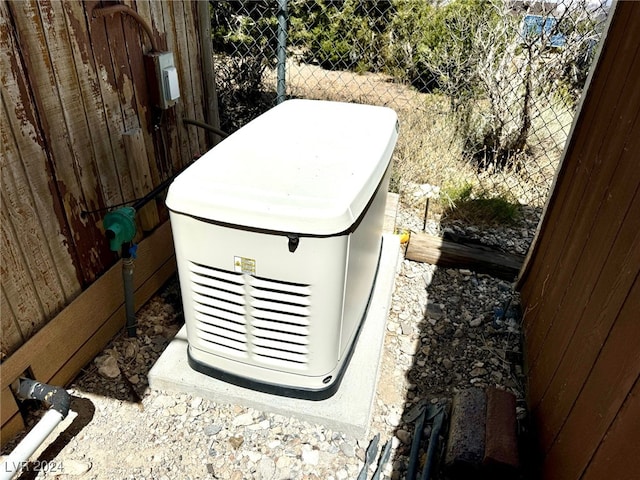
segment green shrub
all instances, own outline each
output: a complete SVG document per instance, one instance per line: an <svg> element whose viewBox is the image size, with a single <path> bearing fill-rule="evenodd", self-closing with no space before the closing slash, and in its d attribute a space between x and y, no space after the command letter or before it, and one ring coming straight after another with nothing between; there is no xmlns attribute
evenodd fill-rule
<svg viewBox="0 0 640 480"><path fill-rule="evenodd" d="M333 1L319 0L313 2L302 0L292 0L289 5L290 17L289 41L291 45L302 49L304 53L303 57L306 62L316 63L328 70L380 71L383 61L380 53L384 38L383 32L393 12L392 5L389 1L377 2L354 0Z"/></svg>

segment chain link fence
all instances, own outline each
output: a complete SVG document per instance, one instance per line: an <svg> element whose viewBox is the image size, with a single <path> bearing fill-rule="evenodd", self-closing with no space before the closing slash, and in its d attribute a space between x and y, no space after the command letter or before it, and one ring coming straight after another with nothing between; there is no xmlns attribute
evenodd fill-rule
<svg viewBox="0 0 640 480"><path fill-rule="evenodd" d="M459 0L432 2L413 0L315 0L281 0L273 1L210 1L216 74L222 129L232 132L282 99L282 93L288 98L320 99L383 105L397 110L402 128L394 156L394 171L391 187L405 203L419 202L420 192L435 191L450 201L461 196L491 198L500 197L519 204L541 207L546 200L592 62L604 31L611 0L559 0L552 2L517 0ZM277 97L278 83L285 88Z"/></svg>

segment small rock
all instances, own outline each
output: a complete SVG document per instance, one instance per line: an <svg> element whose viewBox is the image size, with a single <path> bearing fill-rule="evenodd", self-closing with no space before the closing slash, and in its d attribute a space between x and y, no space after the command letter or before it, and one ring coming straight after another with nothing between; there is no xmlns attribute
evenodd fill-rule
<svg viewBox="0 0 640 480"><path fill-rule="evenodd" d="M302 453L302 460L304 464L311 465L317 465L319 461L320 455L320 451L310 448L303 448Z"/></svg>
<svg viewBox="0 0 640 480"><path fill-rule="evenodd" d="M401 422L401 415L397 413L394 412L390 414L385 418L386 423L393 427L397 427Z"/></svg>
<svg viewBox="0 0 640 480"><path fill-rule="evenodd" d="M402 322L401 325L401 330L403 335L410 335L412 332L412 327L410 323L408 322Z"/></svg>
<svg viewBox="0 0 640 480"><path fill-rule="evenodd" d="M341 442L339 446L340 449L343 454L348 457L354 457L356 453L356 445L352 443L346 442Z"/></svg>
<svg viewBox="0 0 640 480"><path fill-rule="evenodd" d="M272 479L275 474L276 470L276 464L271 458L267 457L262 457L257 465L256 472L256 478L259 479L268 480Z"/></svg>
<svg viewBox="0 0 640 480"><path fill-rule="evenodd" d="M483 321L482 317L479 317L475 319L470 321L469 324L472 327L477 327L481 325Z"/></svg>
<svg viewBox="0 0 640 480"><path fill-rule="evenodd" d="M406 445L410 444L411 442L411 435L408 431L401 429L399 429L395 434L398 439L401 442Z"/></svg>
<svg viewBox="0 0 640 480"><path fill-rule="evenodd" d="M204 434L208 436L213 436L217 434L222 430L222 426L217 424L209 424L204 427Z"/></svg>
<svg viewBox="0 0 640 480"><path fill-rule="evenodd" d="M474 377L478 377L483 376L487 374L487 370L485 368L479 367L475 367L477 368L472 369L470 373L471 376Z"/></svg>
<svg viewBox="0 0 640 480"><path fill-rule="evenodd" d="M138 351L137 345L132 342L130 342L126 344L124 351L124 355L126 359L130 359L135 357L137 355Z"/></svg>
<svg viewBox="0 0 640 480"><path fill-rule="evenodd" d="M120 371L117 360L113 356L107 355L108 356L96 358L96 363L98 363L98 373L104 377L112 379L117 377L120 375Z"/></svg>
<svg viewBox="0 0 640 480"><path fill-rule="evenodd" d="M436 319L436 320L441 318L444 314L444 310L441 304L438 304L430 302L427 305L427 313L430 318Z"/></svg>
<svg viewBox="0 0 640 480"><path fill-rule="evenodd" d="M230 437L229 440L228 440L232 447L237 450L244 442L244 438L241 436L233 436L235 437Z"/></svg>
<svg viewBox="0 0 640 480"><path fill-rule="evenodd" d="M73 459L65 459L63 463L59 464L64 475L77 476L82 475L90 470L92 466L91 462L77 460Z"/></svg>
<svg viewBox="0 0 640 480"><path fill-rule="evenodd" d="M128 378L129 382L134 385L138 384L140 380L138 373L129 377Z"/></svg>
<svg viewBox="0 0 640 480"><path fill-rule="evenodd" d="M241 426L247 426L252 424L253 422L253 417L251 413L244 413L234 418L232 425L236 427Z"/></svg>
<svg viewBox="0 0 640 480"><path fill-rule="evenodd" d="M453 363L449 358L445 358L442 360L442 364L445 369L449 370L453 367Z"/></svg>

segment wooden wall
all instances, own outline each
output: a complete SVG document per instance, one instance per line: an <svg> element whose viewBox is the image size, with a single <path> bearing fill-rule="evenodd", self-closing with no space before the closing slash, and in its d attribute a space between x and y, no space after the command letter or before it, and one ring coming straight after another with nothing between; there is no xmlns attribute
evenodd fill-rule
<svg viewBox="0 0 640 480"><path fill-rule="evenodd" d="M206 151L210 145L202 129L181 124L182 117L213 123L216 112L211 112L212 75L202 73L203 55L198 16L206 2L125 0L149 25L160 50L173 50L179 76L181 97L175 106L164 112L150 105L148 80L143 63L143 55L152 49L149 39L131 16L119 14L94 19L93 9L116 4L105 1L0 0L0 70L2 110L0 114L1 176L1 284L2 360L9 356L116 262L119 255L110 251L101 226L104 210L84 216L82 212L103 209L142 196ZM138 226L150 231L168 217L161 200L150 204L140 213L145 221Z"/></svg>
<svg viewBox="0 0 640 480"><path fill-rule="evenodd" d="M640 2L619 2L615 9L608 34L574 127L541 227L520 281L524 309L525 352L528 381L528 401L537 429L542 457L543 478L565 480L613 478L618 480L638 478L640 468L640 161Z"/></svg>

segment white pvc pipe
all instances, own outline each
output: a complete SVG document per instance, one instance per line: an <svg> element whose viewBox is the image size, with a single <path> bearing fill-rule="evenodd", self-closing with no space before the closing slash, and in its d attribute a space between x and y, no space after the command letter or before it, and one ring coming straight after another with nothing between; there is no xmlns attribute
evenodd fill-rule
<svg viewBox="0 0 640 480"><path fill-rule="evenodd" d="M19 471L25 466L31 456L64 418L61 413L53 409L49 409L40 420L14 449L9 456L5 458L2 464L0 464L0 480L10 480Z"/></svg>

